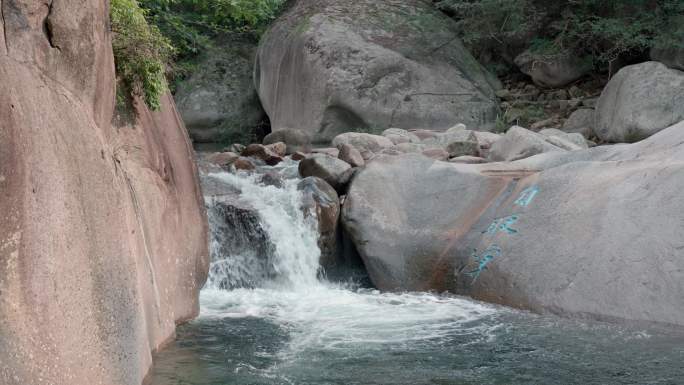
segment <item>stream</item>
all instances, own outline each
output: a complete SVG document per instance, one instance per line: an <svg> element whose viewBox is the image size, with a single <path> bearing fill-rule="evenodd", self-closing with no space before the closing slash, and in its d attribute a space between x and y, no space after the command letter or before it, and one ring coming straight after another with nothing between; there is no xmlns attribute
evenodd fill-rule
<svg viewBox="0 0 684 385"><path fill-rule="evenodd" d="M206 197L211 230L212 263L209 280L200 295L201 313L197 319L178 328L177 340L157 355L150 379L151 385L367 384L684 384L684 335L676 331L620 326L605 323L565 319L549 315L538 315L483 303L462 297L429 293L385 293L375 290L356 279L327 280L320 270L315 219L306 217L300 208L302 196L297 189L297 163L288 161L277 167L263 167L253 174L216 172L203 175L202 179L222 184L242 193L240 197L258 213L258 229L253 225L226 230L215 210L214 198ZM241 236L234 231L261 231L267 246ZM266 185L261 177L266 172L281 175L282 185Z"/></svg>

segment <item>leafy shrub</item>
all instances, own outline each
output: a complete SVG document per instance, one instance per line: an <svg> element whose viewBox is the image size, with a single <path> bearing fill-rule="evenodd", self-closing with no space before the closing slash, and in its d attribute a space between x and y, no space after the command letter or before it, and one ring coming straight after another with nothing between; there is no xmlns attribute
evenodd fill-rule
<svg viewBox="0 0 684 385"><path fill-rule="evenodd" d="M121 84L126 88L126 93L141 96L151 109L156 110L160 109L160 98L167 89L167 85L165 77L165 68L173 52L173 48L170 43L155 26L150 26L145 19L145 11L141 8L136 0L112 0L110 12L113 35L113 46L117 75Z"/></svg>
<svg viewBox="0 0 684 385"><path fill-rule="evenodd" d="M286 0L140 0L141 6L147 10L150 21L171 41L177 52L176 62L172 69L173 75L182 77L193 69L193 59L211 45L211 40L222 33L239 34L256 40L264 30L267 24L275 18Z"/></svg>
<svg viewBox="0 0 684 385"><path fill-rule="evenodd" d="M570 54L593 58L595 64L603 69L619 58L643 54L651 47L668 48L684 48L684 28L680 28L684 15L684 1L680 0L436 0L436 5L454 18L464 41L477 55L496 46L516 45L522 41L524 47L545 55Z"/></svg>

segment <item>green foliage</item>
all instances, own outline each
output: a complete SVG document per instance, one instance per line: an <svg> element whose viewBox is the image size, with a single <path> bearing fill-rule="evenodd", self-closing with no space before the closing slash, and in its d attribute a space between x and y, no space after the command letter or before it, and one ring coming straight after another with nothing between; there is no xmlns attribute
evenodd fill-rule
<svg viewBox="0 0 684 385"><path fill-rule="evenodd" d="M167 89L167 85L165 77L165 68L173 52L173 48L170 43L155 26L148 25L145 16L145 11L141 8L136 0L112 0L110 12L113 35L113 48L117 75L121 83L126 89L126 94L142 96L145 102L151 109L156 110L160 109L160 98Z"/></svg>
<svg viewBox="0 0 684 385"><path fill-rule="evenodd" d="M344 131L348 132L352 132L369 134L376 135L381 135L385 128L383 128L376 126L361 126L357 127L352 127L347 130Z"/></svg>
<svg viewBox="0 0 684 385"><path fill-rule="evenodd" d="M593 57L597 66L604 67L624 56L642 54L652 47L667 48L682 47L684 43L684 30L681 26L684 19L684 1L679 0L469 0L438 0L437 6L454 17L465 43L477 54L494 46L519 45L545 55L573 54L583 57Z"/></svg>
<svg viewBox="0 0 684 385"><path fill-rule="evenodd" d="M512 41L524 40L538 29L544 15L535 7L532 0L441 0L436 2L437 7L453 16L456 21L464 43L476 52L486 49L494 45L501 44Z"/></svg>
<svg viewBox="0 0 684 385"><path fill-rule="evenodd" d="M211 46L212 39L223 33L240 34L256 39L261 35L268 23L276 17L286 0L140 0L141 6L147 10L151 22L171 41L177 52L176 63L172 69L174 75L182 77L193 68L193 61L197 55Z"/></svg>

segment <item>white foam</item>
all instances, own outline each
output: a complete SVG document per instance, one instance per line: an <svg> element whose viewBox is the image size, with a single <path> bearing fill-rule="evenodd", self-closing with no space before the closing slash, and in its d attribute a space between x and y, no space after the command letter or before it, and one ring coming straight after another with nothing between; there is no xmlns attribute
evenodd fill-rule
<svg viewBox="0 0 684 385"><path fill-rule="evenodd" d="M220 173L209 175L242 191L242 197L257 209L263 227L275 248L274 265L278 277L256 289L219 290L210 284L201 292L201 318L228 318L255 317L265 319L286 329L290 335L289 349L284 354L294 354L305 349L347 349L362 344L366 347L376 345L411 343L423 340L434 340L456 333L479 334L486 337L486 332L477 328L489 327L481 323L471 322L497 313L494 307L461 298L435 295L426 293L383 293L372 290L360 290L328 283L317 278L320 251L317 245L316 223L303 215L300 205L302 196L296 187L298 180L286 180L282 188L260 185L256 175ZM215 270L215 274L233 274L249 268L250 260L241 256L213 256L222 259L234 259L241 266L234 266L234 271ZM283 167L284 172L292 171Z"/></svg>

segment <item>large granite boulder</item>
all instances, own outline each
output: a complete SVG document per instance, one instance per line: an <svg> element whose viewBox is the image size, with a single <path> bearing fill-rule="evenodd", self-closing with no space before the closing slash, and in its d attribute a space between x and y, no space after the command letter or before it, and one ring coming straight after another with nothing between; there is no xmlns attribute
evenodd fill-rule
<svg viewBox="0 0 684 385"><path fill-rule="evenodd" d="M595 133L601 140L611 142L635 142L645 138L684 119L684 72L669 68L662 63L654 62L646 62L640 64L624 67L611 79L603 91L596 108L596 122Z"/></svg>
<svg viewBox="0 0 684 385"><path fill-rule="evenodd" d="M467 223L472 214L484 209L491 199L505 187L505 182L473 173L461 173L450 163L436 161L422 155L412 153L394 156L379 156L359 172L350 186L342 211L342 222L361 255L373 283L382 290L428 290L447 287L453 275L452 261L444 257L443 252L452 241L450 231L457 232L453 225L456 218Z"/></svg>
<svg viewBox="0 0 684 385"><path fill-rule="evenodd" d="M206 279L208 268L207 222L189 139L170 95L163 95L159 111L151 111L138 99L134 100L134 113L115 113L115 83L108 1L93 0L40 2L29 0L2 1L0 5L0 211L0 381L2 385L29 384L76 385L111 384L140 385L152 366L152 353L171 341L177 325L199 314L198 294Z"/></svg>
<svg viewBox="0 0 684 385"><path fill-rule="evenodd" d="M436 162L414 155L378 157L352 180L341 218L367 266L372 280L379 288L387 290L447 290L479 299L532 310L603 319L684 326L684 264L681 235L684 231L684 202L676 197L684 186L684 121L636 144L598 147L582 151L545 153L516 162L471 165Z"/></svg>
<svg viewBox="0 0 684 385"><path fill-rule="evenodd" d="M291 127L300 128L312 134L316 143L329 143L337 134L355 129L420 128L435 128L445 130L459 122L482 129L493 128L499 107L494 91L501 84L471 56L458 38L455 23L426 2L419 0L364 0L345 2L333 0L299 0L274 22L261 41L257 56L255 81L263 105L270 118L274 131Z"/></svg>
<svg viewBox="0 0 684 385"><path fill-rule="evenodd" d="M205 52L192 75L178 85L175 97L180 112L194 142L221 142L243 139L251 140L251 133L264 121L265 113L260 104L253 82L254 57L257 48L255 43L248 40L221 38L215 42L215 46Z"/></svg>

